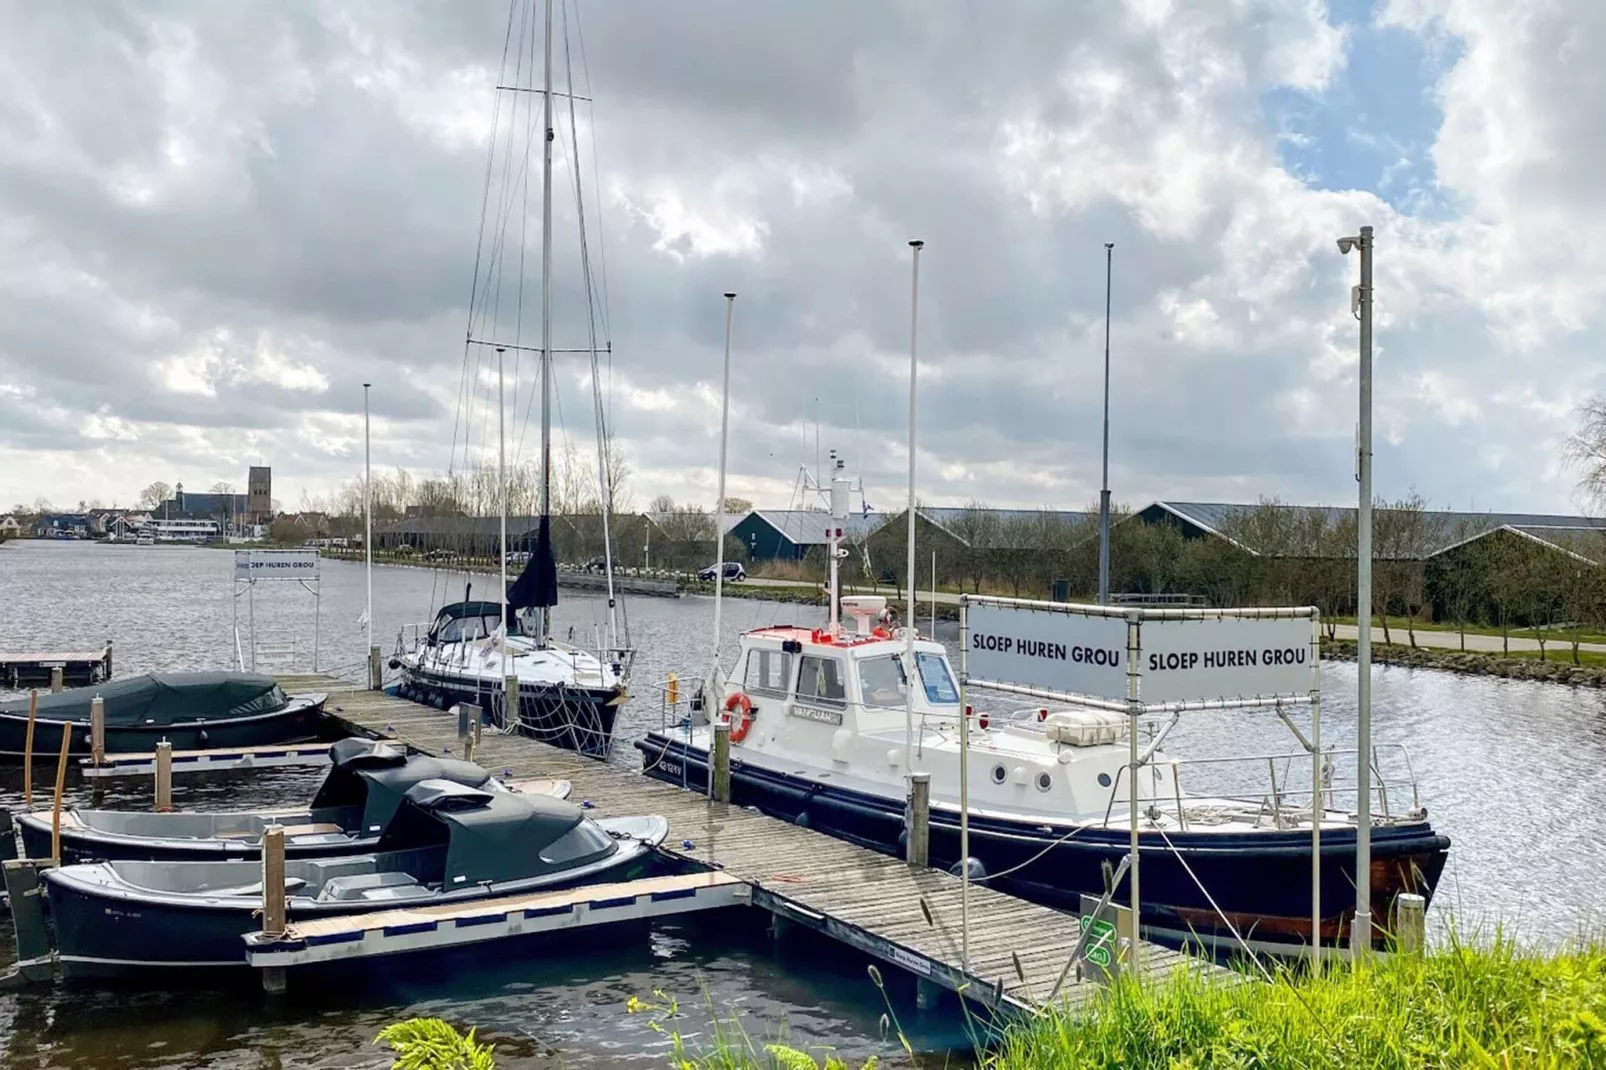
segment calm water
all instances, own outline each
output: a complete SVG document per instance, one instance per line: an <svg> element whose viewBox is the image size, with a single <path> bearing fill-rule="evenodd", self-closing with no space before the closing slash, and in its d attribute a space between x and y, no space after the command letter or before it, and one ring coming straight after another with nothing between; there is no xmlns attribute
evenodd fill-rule
<svg viewBox="0 0 1606 1070"><path fill-rule="evenodd" d="M642 1016L625 1013L627 999L661 990L680 1001L682 1033L706 1029L709 1004L762 1037L781 1030L802 1046L834 1045L853 1058L896 1053L881 1033L882 996L867 979L863 960L807 943L775 950L762 935L692 926L656 930L650 939L554 960L491 954L448 970L395 970L360 994L296 989L278 1005L251 993L107 994L53 990L0 996L0 1046L6 1067L148 1068L163 1067L381 1067L390 1060L368 1042L383 1024L411 1014L436 1014L481 1028L508 1067L663 1065L668 1043ZM1432 913L1468 924L1503 921L1534 942L1562 938L1598 921L1597 890L1606 874L1606 700L1596 692L1415 670L1378 669L1374 685L1376 741L1406 743L1433 823L1454 839L1447 876ZM118 676L149 669L228 668L234 660L232 556L219 550L14 542L0 546L1 649L85 647L115 638ZM695 674L708 662L713 605L707 599L634 599L627 605L630 636L638 648L637 691L673 670ZM320 669L360 679L367 645L361 565L324 562L319 637ZM1179 758L1293 750L1288 733L1271 714L1205 713L1187 715L1166 748ZM396 567L374 570L374 638L388 653L400 625L426 619L433 604L461 596L463 577L447 582L428 570ZM268 775L180 780L180 804L253 805L309 795L322 774L305 769ZM251 613L263 638L297 635L311 655L314 597L292 584L263 585L237 608L243 633ZM1348 746L1354 731L1354 665L1324 666L1323 741ZM819 622L822 610L733 599L723 609L728 652L742 630L776 621ZM906 990L894 991L894 1009L923 1046L940 1050L963 1042L962 1024L941 1015L918 1023ZM584 640L604 621L601 601L566 592L555 621ZM635 763L628 740L657 725L656 709L638 699L620 717L615 762ZM20 772L0 767L0 805L20 802ZM141 783L107 792L105 802L149 803Z"/></svg>

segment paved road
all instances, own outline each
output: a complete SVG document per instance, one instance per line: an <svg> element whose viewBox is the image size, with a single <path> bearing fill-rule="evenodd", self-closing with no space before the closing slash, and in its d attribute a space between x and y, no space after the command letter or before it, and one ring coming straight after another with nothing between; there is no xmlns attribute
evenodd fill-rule
<svg viewBox="0 0 1606 1070"><path fill-rule="evenodd" d="M1419 629L1415 632L1417 646L1456 650L1461 649L1461 636L1454 631ZM1468 632L1465 639L1465 650L1476 652L1500 652L1503 648L1501 637ZM1509 649L1513 651L1537 651L1540 645L1531 635L1514 633L1509 637ZM755 578L749 581L752 585L818 588L818 584L806 581L795 581ZM1335 625L1335 635L1341 639L1355 640L1357 631L1356 625ZM1561 635L1547 641L1547 650L1566 652L1570 645ZM1406 645L1409 641L1406 629L1391 626L1391 636L1397 644ZM1606 643L1580 643L1580 651L1606 653ZM938 592L935 597L940 604L958 604L959 596L951 593ZM1383 629L1379 626L1373 626L1373 644L1383 643ZM884 588L880 593L887 596L894 605L902 605L903 599ZM917 593L920 605L929 605L933 595L925 591ZM872 593L867 589L857 589L853 593Z"/></svg>

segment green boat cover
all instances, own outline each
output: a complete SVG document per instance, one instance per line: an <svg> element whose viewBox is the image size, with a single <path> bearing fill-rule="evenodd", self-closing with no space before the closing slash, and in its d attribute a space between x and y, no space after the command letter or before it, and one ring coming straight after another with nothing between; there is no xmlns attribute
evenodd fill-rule
<svg viewBox="0 0 1606 1070"><path fill-rule="evenodd" d="M362 828L365 835L377 834L390 822L410 789L424 780L446 781L477 789L491 781L491 774L481 766L464 760L435 758L427 755L407 755L397 747L378 741L350 738L331 745L331 769L311 803L312 810L360 805L363 809Z"/></svg>
<svg viewBox="0 0 1606 1070"><path fill-rule="evenodd" d="M243 718L279 711L290 701L272 676L232 672L197 672L189 673L151 673L38 697L37 717L47 720L89 722L92 699L103 698L108 727L159 726L199 721L219 721ZM27 717L29 698L0 702L0 714Z"/></svg>

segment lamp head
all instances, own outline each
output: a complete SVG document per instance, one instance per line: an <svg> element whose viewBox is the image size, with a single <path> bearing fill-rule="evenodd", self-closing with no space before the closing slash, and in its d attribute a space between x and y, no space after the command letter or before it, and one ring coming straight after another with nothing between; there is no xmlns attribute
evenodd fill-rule
<svg viewBox="0 0 1606 1070"><path fill-rule="evenodd" d="M1337 240L1337 245L1341 254L1348 255L1359 243L1359 239L1355 237L1342 237Z"/></svg>

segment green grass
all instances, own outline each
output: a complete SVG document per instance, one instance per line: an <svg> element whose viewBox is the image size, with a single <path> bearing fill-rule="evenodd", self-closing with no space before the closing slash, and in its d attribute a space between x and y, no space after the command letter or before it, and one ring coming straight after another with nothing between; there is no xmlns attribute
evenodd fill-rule
<svg viewBox="0 0 1606 1070"><path fill-rule="evenodd" d="M1415 630L1458 634L1463 631L1467 634L1477 634L1497 637L1501 635L1501 630L1495 626L1469 624L1463 628L1452 623L1417 620L1414 624ZM1584 630L1579 632L1579 640L1588 643L1606 643L1606 633ZM1407 629L1407 619L1399 616L1388 616L1388 627L1393 632L1405 633ZM1355 626L1358 620L1353 616L1336 616L1323 621L1341 625ZM1513 638L1533 638L1532 629L1513 627L1507 633ZM1376 631L1382 629L1383 617L1373 616L1373 626ZM1563 634L1553 630L1554 635Z"/></svg>
<svg viewBox="0 0 1606 1070"><path fill-rule="evenodd" d="M1580 943L1555 952L1530 949L1497 935L1492 941L1471 945L1454 940L1424 956L1384 956L1356 966L1335 965L1319 976L1285 971L1269 984L1253 981L1228 987L1187 973L1142 987L1127 980L1112 987L1081 1014L1054 1011L1011 1025L978 1056L980 1065L995 1070L1055 1070L1086 1067L1131 1070L1243 1070L1254 1068L1425 1070L1470 1067L1506 1070L1606 1069L1606 943ZM632 1011L660 1011L655 1027L671 1037L675 1070L843 1070L829 1051L811 1052L753 1039L734 1017L692 1040L675 1033L673 1003L643 1004L632 999ZM914 1055L892 1017L888 1025L888 1054Z"/></svg>
<svg viewBox="0 0 1606 1070"><path fill-rule="evenodd" d="M1606 944L1583 945L1552 954L1522 948L1499 937L1486 946L1451 945L1423 957L1393 956L1353 968L1341 966L1318 977L1280 976L1274 983L1221 987L1183 974L1162 985L1139 988L1129 983L1113 987L1085 1022L1055 1013L1009 1030L986 1063L998 1070L1033 1070L1052 1067L1165 1068L1169 1070L1253 1067L1352 1068L1524 1067L1539 1070L1606 1067Z"/></svg>

